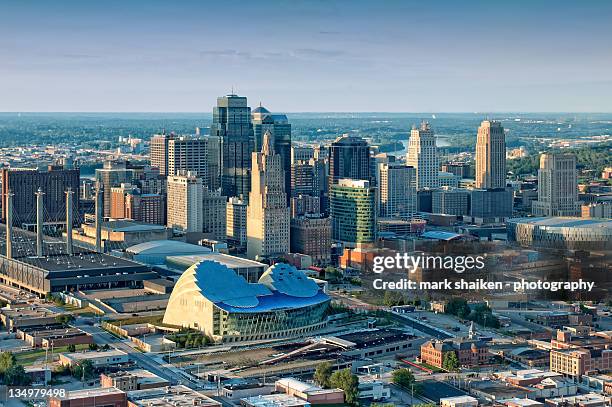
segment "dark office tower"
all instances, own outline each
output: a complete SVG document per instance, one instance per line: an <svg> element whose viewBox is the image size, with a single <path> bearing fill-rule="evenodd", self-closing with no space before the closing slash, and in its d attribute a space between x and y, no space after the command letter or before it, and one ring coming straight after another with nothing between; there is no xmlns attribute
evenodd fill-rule
<svg viewBox="0 0 612 407"><path fill-rule="evenodd" d="M329 163L329 180L330 186L336 183L341 179L363 180L372 181L370 148L367 142L363 139L359 137L348 135L343 135L335 140L330 146Z"/></svg>
<svg viewBox="0 0 612 407"><path fill-rule="evenodd" d="M285 178L285 191L289 200L291 196L291 125L288 121L287 116L282 114L273 114L261 105L252 111L251 117L254 133L255 151L261 151L263 134L267 131L271 132L274 142L274 151L281 156L282 166Z"/></svg>
<svg viewBox="0 0 612 407"><path fill-rule="evenodd" d="M73 192L72 197L73 219L77 223L80 196L79 191L79 169L64 169L60 166L49 166L46 171L35 169L12 169L6 168L2 169L2 197L6 196L9 191L13 193L13 225L34 225L36 221L36 198L35 194L39 188L43 191L44 222L48 224L57 224L62 226L66 219L66 191L69 187ZM2 218L6 220L6 207L2 205Z"/></svg>
<svg viewBox="0 0 612 407"><path fill-rule="evenodd" d="M222 196L248 196L250 189L251 154L254 150L254 139L250 109L247 105L247 98L231 94L217 99L217 105L213 109L213 120L210 133L214 137L221 137L221 154Z"/></svg>
<svg viewBox="0 0 612 407"><path fill-rule="evenodd" d="M103 217L110 217L112 203L111 198L112 188L119 186L123 183L131 183L134 179L134 168L128 163L124 161L106 161L102 169L96 169L96 181L100 182L103 187Z"/></svg>
<svg viewBox="0 0 612 407"><path fill-rule="evenodd" d="M150 155L151 165L155 167L159 168L160 175L167 176L168 174L168 145L170 140L174 139L174 134L161 134L152 136L150 143Z"/></svg>

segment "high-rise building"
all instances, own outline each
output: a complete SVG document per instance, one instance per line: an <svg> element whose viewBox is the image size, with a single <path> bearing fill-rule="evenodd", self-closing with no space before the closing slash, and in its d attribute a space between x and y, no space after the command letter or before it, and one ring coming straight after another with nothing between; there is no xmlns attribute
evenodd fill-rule
<svg viewBox="0 0 612 407"><path fill-rule="evenodd" d="M504 129L498 121L494 121L484 120L478 129L476 148L476 188L485 189L506 188L506 146Z"/></svg>
<svg viewBox="0 0 612 407"><path fill-rule="evenodd" d="M158 134L151 137L150 144L150 155L151 165L158 168L161 175L165 176L168 175L168 141L174 138L174 134L163 134Z"/></svg>
<svg viewBox="0 0 612 407"><path fill-rule="evenodd" d="M235 247L240 251L244 251L247 246L247 202L239 197L230 197L227 203L226 210L226 230L227 242Z"/></svg>
<svg viewBox="0 0 612 407"><path fill-rule="evenodd" d="M124 161L106 161L102 169L96 169L96 181L100 182L103 188L103 217L111 217L111 200L112 188L119 186L124 183L127 184L132 182L134 178L134 171L131 167L130 164Z"/></svg>
<svg viewBox="0 0 612 407"><path fill-rule="evenodd" d="M128 193L139 192L137 187L129 183L123 183L118 186L111 188L111 204L110 217L114 219L122 219L126 218L126 197Z"/></svg>
<svg viewBox="0 0 612 407"><path fill-rule="evenodd" d="M432 213L439 214L454 215L461 216L469 214L470 194L470 190L447 187L443 187L432 191Z"/></svg>
<svg viewBox="0 0 612 407"><path fill-rule="evenodd" d="M263 258L285 254L289 252L290 240L290 219L285 190L285 180L281 156L274 151L274 145L273 134L267 130L263 137L261 152L252 154L252 168L251 172L252 178L251 189L247 212L247 256L252 259Z"/></svg>
<svg viewBox="0 0 612 407"><path fill-rule="evenodd" d="M362 180L341 179L330 186L330 213L332 224L332 239L343 242L348 246L356 246L362 244L373 243L376 238L376 188L372 186L370 182L366 180Z"/></svg>
<svg viewBox="0 0 612 407"><path fill-rule="evenodd" d="M176 137L168 141L167 164L167 169L168 175L176 175L181 172L188 171L195 174L206 182L208 169L207 144L206 140L202 138L197 138L181 136L182 137Z"/></svg>
<svg viewBox="0 0 612 407"><path fill-rule="evenodd" d="M80 198L79 189L79 169L64 169L58 166L49 166L46 170L13 168L2 168L2 199L6 197L9 192L13 194L13 225L34 224L36 221L36 193L40 187L43 193L44 223L64 223L66 219L66 192L69 188L73 191L72 198L73 217L75 224L78 223L78 211ZM3 200L2 211L2 218L6 221L6 206Z"/></svg>
<svg viewBox="0 0 612 407"><path fill-rule="evenodd" d="M331 218L320 215L308 215L292 219L291 222L291 252L303 254L310 256L314 264L323 265L329 264L331 260Z"/></svg>
<svg viewBox="0 0 612 407"><path fill-rule="evenodd" d="M254 135L251 120L251 109L247 105L247 98L232 94L217 98L217 104L213 109L213 120L210 130L210 136L219 137L221 141L221 180L222 196L247 196L250 189L250 181L251 155L254 150Z"/></svg>
<svg viewBox="0 0 612 407"><path fill-rule="evenodd" d="M314 186L315 178L315 173L314 162L304 161L295 161L291 166L291 196L308 195L315 195L315 190Z"/></svg>
<svg viewBox="0 0 612 407"><path fill-rule="evenodd" d="M220 240L225 241L226 237L226 209L227 197L221 195L219 191L209 191L205 188L203 199L203 232L212 235L215 240Z"/></svg>
<svg viewBox="0 0 612 407"><path fill-rule="evenodd" d="M343 135L334 140L330 147L329 160L329 182L330 186L342 179L363 180L372 181L373 177L371 173L371 162L370 147L366 141L359 137L351 135Z"/></svg>
<svg viewBox="0 0 612 407"><path fill-rule="evenodd" d="M158 194L144 194L137 190L128 193L125 197L125 218L134 220L139 222L162 225L166 225L166 196Z"/></svg>
<svg viewBox="0 0 612 407"><path fill-rule="evenodd" d="M251 117L254 134L254 151L261 151L263 136L267 130L272 133L274 141L274 151L281 156L283 170L285 177L285 191L288 198L291 196L291 178L290 174L291 168L291 126L285 114L273 114L267 109L261 105L252 111Z"/></svg>
<svg viewBox="0 0 612 407"><path fill-rule="evenodd" d="M437 188L439 185L438 173L439 169L439 161L437 151L436 142L433 130L428 122L422 121L419 128L413 126L411 132L406 159L406 164L416 169L416 187L418 191L427 188Z"/></svg>
<svg viewBox="0 0 612 407"><path fill-rule="evenodd" d="M379 166L379 202L378 208L379 216L384 217L398 217L406 220L412 218L416 212L416 172L414 168L405 165L381 163Z"/></svg>
<svg viewBox="0 0 612 407"><path fill-rule="evenodd" d="M216 136L206 136L202 138L206 144L207 166L207 179L205 183L210 191L216 191L221 188L222 172L221 174L222 164L222 142L220 137Z"/></svg>
<svg viewBox="0 0 612 407"><path fill-rule="evenodd" d="M321 202L320 198L316 196L306 195L300 195L291 198L291 217L293 218L301 216L308 214L318 214L322 213Z"/></svg>
<svg viewBox="0 0 612 407"><path fill-rule="evenodd" d="M185 232L203 232L203 194L204 190L202 178L198 177L194 174L188 172L168 177L167 182L167 226L175 230Z"/></svg>
<svg viewBox="0 0 612 407"><path fill-rule="evenodd" d="M500 222L512 216L513 202L513 192L511 188L499 188L495 189L475 189L471 190L470 203L470 216L478 223L487 223Z"/></svg>
<svg viewBox="0 0 612 407"><path fill-rule="evenodd" d="M308 161L312 158L314 158L315 149L309 146L292 146L291 151L291 164L295 163L299 161Z"/></svg>
<svg viewBox="0 0 612 407"><path fill-rule="evenodd" d="M578 195L576 161L576 157L572 154L550 153L540 155L540 168L538 172L538 200L531 203L534 216L577 216L580 212L580 205L578 199Z"/></svg>
<svg viewBox="0 0 612 407"><path fill-rule="evenodd" d="M470 167L468 163L460 162L449 162L441 166L441 170L444 172L452 173L461 179L470 177Z"/></svg>
<svg viewBox="0 0 612 407"><path fill-rule="evenodd" d="M459 186L460 177L452 173L446 172L441 170L438 174L439 182L439 186L442 187L446 186L447 187L458 188Z"/></svg>

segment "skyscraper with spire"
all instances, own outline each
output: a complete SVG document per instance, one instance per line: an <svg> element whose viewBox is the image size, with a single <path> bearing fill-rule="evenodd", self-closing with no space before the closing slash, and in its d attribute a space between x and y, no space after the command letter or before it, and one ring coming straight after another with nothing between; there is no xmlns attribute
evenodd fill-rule
<svg viewBox="0 0 612 407"><path fill-rule="evenodd" d="M415 168L416 172L416 186L417 190L422 190L428 188L437 188L439 184L438 174L439 170L439 162L434 133L429 123L425 121L422 121L419 128L413 126L411 131L406 160L407 165Z"/></svg>
<svg viewBox="0 0 612 407"><path fill-rule="evenodd" d="M285 182L285 192L289 200L291 196L291 126L286 115L282 114L274 114L260 104L259 107L252 110L251 118L254 132L254 151L261 151L263 136L266 131L270 131L273 137L274 143L274 149L276 153L281 156Z"/></svg>
<svg viewBox="0 0 612 407"><path fill-rule="evenodd" d="M211 136L219 137L221 141L221 181L222 195L230 197L242 195L246 197L250 189L250 179L251 155L254 150L254 135L251 120L251 111L247 104L247 98L232 94L217 98L217 104L213 109L213 120L210 132Z"/></svg>
<svg viewBox="0 0 612 407"><path fill-rule="evenodd" d="M261 152L252 153L251 186L247 211L247 257L252 259L272 257L288 253L290 249L290 213L287 202L281 156L275 152L273 134L268 130L263 134Z"/></svg>
<svg viewBox="0 0 612 407"><path fill-rule="evenodd" d="M505 188L506 184L506 147L504 130L499 121L495 121L483 120L478 130L476 149L476 188L487 189Z"/></svg>

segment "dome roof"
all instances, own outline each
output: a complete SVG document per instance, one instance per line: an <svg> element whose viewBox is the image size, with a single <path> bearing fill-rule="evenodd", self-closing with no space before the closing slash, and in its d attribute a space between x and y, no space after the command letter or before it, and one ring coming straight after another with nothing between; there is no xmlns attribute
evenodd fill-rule
<svg viewBox="0 0 612 407"><path fill-rule="evenodd" d="M308 278L303 272L296 269L295 267L285 263L277 263L266 270L259 280L259 282L271 289L290 296L303 298L315 296L319 289L318 285L311 279Z"/></svg>
<svg viewBox="0 0 612 407"><path fill-rule="evenodd" d="M264 107L260 105L256 108L252 110L252 113L256 113L267 114L271 113L269 110Z"/></svg>

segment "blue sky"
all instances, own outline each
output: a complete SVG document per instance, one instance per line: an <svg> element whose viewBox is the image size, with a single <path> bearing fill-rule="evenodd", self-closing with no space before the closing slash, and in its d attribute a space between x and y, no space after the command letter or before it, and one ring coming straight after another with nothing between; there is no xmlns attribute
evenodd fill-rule
<svg viewBox="0 0 612 407"><path fill-rule="evenodd" d="M274 111L297 112L320 111L465 112L526 111L612 111L612 2L606 1L380 1L214 1L34 1L0 0L0 111L81 111L210 112L216 97L228 93L233 85L239 94L247 96L252 106L261 102Z"/></svg>

